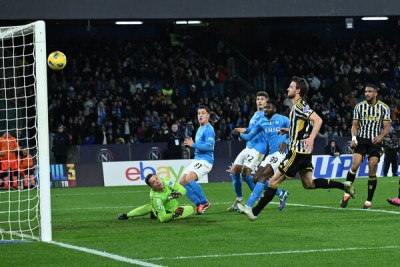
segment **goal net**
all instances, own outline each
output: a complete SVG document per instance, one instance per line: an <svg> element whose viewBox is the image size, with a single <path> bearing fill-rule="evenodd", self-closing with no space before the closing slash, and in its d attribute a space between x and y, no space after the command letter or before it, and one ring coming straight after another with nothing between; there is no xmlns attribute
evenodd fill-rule
<svg viewBox="0 0 400 267"><path fill-rule="evenodd" d="M42 20L28 25L5 27L0 27L0 242L19 242L23 240L36 240L51 241L50 198L50 180L47 110L47 89L45 25Z"/></svg>

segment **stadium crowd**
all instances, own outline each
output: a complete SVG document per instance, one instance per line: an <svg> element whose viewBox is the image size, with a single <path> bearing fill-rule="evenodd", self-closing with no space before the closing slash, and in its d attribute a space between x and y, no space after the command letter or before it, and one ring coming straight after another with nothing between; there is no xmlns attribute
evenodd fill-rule
<svg viewBox="0 0 400 267"><path fill-rule="evenodd" d="M255 94L260 89L257 82L263 77L273 77L286 82L276 91L267 87L267 92L278 102L280 113L288 115L292 103L286 99L286 87L293 75L306 77L311 87L307 97L312 108L325 120L319 135L329 140L339 136L350 136L353 107L363 99L364 85L368 83L376 84L380 89L380 98L390 106L393 127L398 127L400 96L400 55L397 45L383 39L367 40L355 40L346 44L332 42L320 43L317 49L312 50L292 45L270 44L258 58L252 60L252 80L247 83L238 83L235 58L232 48L222 42L216 42L215 53L204 55L198 54L195 46L189 47L175 39L144 42L100 42L96 44L70 43L71 51L79 51L69 56L68 66L63 72L50 72L49 93L49 117L50 129L55 132L61 123L70 135L71 143L76 145L155 142L166 142L166 134L173 122L178 122L180 132L188 136L192 136L196 122L196 107L202 104L209 106L214 113L213 122L218 140L232 140L231 130L237 127L247 127L249 119L255 110Z"/></svg>

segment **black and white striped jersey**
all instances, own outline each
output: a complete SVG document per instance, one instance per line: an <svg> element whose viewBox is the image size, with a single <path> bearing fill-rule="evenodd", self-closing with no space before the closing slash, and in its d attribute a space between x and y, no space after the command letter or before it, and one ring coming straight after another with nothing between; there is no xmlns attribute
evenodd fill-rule
<svg viewBox="0 0 400 267"><path fill-rule="evenodd" d="M289 117L290 123L290 128L289 132L290 142L289 149L302 153L306 153L308 154L312 152L306 150L305 143L301 140L306 139L310 136L312 130L312 126L309 119L310 115L314 112L310 107L308 103L302 98L299 98L296 102L292 107Z"/></svg>
<svg viewBox="0 0 400 267"><path fill-rule="evenodd" d="M366 101L361 102L356 105L354 109L353 116L353 120L358 120L359 123L357 136L368 139L372 139L380 134L383 128L383 121L390 121L390 107L381 101L379 99L375 105L371 105Z"/></svg>

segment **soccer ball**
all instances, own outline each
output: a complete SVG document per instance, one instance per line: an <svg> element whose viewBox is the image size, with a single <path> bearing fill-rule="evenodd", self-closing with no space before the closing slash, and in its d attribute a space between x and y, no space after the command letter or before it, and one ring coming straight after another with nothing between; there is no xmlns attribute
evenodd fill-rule
<svg viewBox="0 0 400 267"><path fill-rule="evenodd" d="M62 70L66 66L67 60L65 54L59 51L53 51L48 57L48 61L47 59L48 65L52 70Z"/></svg>

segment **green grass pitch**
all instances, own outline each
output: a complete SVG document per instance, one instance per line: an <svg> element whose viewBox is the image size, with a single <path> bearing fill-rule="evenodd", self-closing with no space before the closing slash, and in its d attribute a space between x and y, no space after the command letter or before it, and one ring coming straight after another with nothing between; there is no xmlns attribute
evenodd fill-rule
<svg viewBox="0 0 400 267"><path fill-rule="evenodd" d="M148 202L149 188L145 186L133 187L114 187L72 188L52 189L52 219L53 243L27 242L0 245L1 266L183 266L358 266L398 266L400 258L400 207L391 206L385 201L389 197L396 197L398 190L398 178L387 177L378 179L378 185L371 210L361 210L367 194L367 179L357 179L355 183L357 198L350 201L347 209L341 209L338 204L342 196L342 190L304 190L299 180L289 180L282 183L282 188L290 191L287 207L282 211L278 211L278 198L264 209L257 221L251 222L245 216L238 213L229 213L225 210L234 201L234 192L231 183L216 183L204 184L203 188L212 205L206 214L163 224L146 216L122 221L116 220L116 215ZM244 184L244 194L246 198L250 192ZM189 204L188 198L184 197L179 201Z"/></svg>

